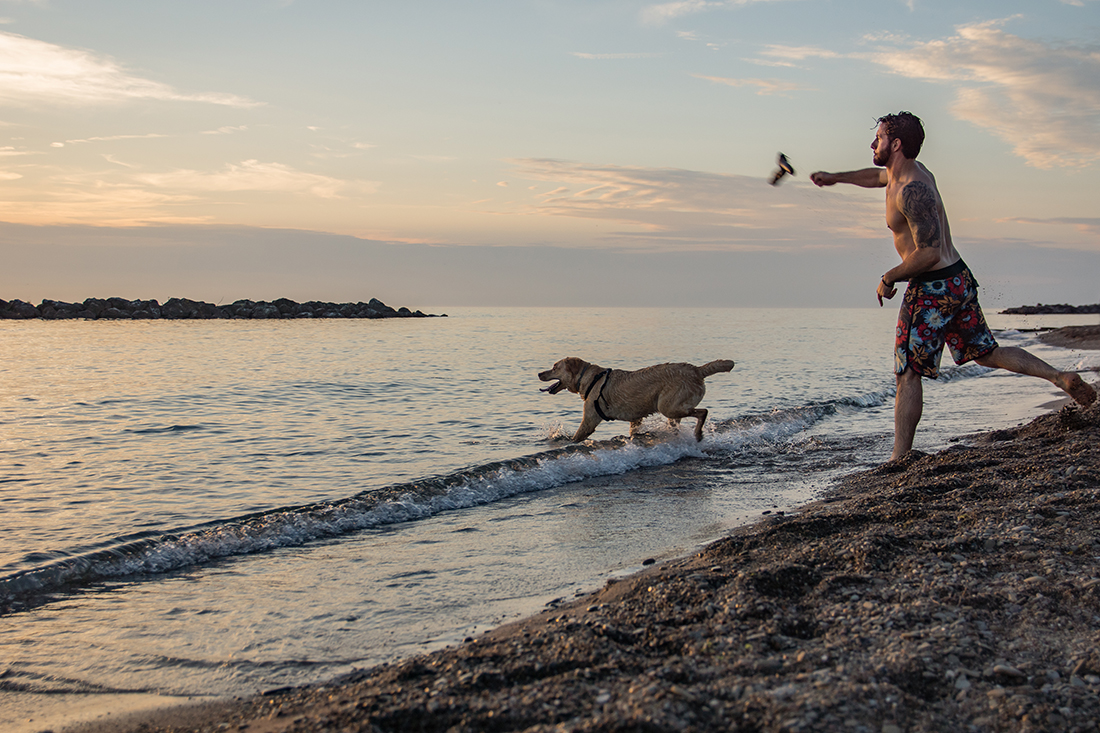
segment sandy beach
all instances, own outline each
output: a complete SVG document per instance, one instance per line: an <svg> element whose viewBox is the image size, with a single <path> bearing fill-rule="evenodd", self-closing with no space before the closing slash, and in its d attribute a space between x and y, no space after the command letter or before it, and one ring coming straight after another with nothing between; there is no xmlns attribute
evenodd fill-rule
<svg viewBox="0 0 1100 733"><path fill-rule="evenodd" d="M311 687L276 691L250 699L107 717L75 729L85 733L216 731L772 731L1100 731L1100 461L1100 402L1085 410L1073 404L1017 428L960 437L953 447L933 455L913 452L906 459L847 477L823 499L789 514L774 513L687 558L663 563L461 645ZM1100 347L1100 327L1089 338L1073 336L1071 349Z"/></svg>
<svg viewBox="0 0 1100 733"><path fill-rule="evenodd" d="M1045 343L1063 348L1074 349L1095 350L1100 349L1100 325L1083 325L1081 326L1069 326L1056 329L1040 334L1039 339Z"/></svg>

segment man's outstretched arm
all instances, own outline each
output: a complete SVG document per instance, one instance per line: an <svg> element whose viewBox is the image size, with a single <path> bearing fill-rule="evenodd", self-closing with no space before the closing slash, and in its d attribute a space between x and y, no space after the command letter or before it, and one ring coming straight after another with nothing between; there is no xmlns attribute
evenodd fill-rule
<svg viewBox="0 0 1100 733"><path fill-rule="evenodd" d="M811 174L810 178L813 183L820 187L833 185L837 183L846 183L868 188L886 187L888 180L886 168L867 168L862 170L834 173L818 171Z"/></svg>

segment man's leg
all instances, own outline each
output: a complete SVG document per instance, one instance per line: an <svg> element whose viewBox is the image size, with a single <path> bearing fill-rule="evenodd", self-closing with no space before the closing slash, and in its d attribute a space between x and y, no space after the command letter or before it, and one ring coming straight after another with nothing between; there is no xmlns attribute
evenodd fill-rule
<svg viewBox="0 0 1100 733"><path fill-rule="evenodd" d="M1003 369L1016 373L1039 377L1049 381L1064 391L1078 403L1085 406L1092 404L1096 398L1095 390L1081 379L1075 372L1062 372L1026 351L1017 347L997 347L986 355L975 359L976 363L986 367Z"/></svg>
<svg viewBox="0 0 1100 733"><path fill-rule="evenodd" d="M922 415L923 401L923 389L920 374L908 367L903 373L897 375L897 383L895 403L895 438L891 460L898 460L912 449L917 425Z"/></svg>

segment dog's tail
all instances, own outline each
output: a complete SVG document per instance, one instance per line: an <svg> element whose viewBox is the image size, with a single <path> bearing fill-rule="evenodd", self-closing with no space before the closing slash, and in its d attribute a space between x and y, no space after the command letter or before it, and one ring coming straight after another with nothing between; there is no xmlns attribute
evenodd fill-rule
<svg viewBox="0 0 1100 733"><path fill-rule="evenodd" d="M722 359L718 359L710 362L701 366L697 367L702 375L706 377L723 372L729 372L734 368L735 364L734 360Z"/></svg>

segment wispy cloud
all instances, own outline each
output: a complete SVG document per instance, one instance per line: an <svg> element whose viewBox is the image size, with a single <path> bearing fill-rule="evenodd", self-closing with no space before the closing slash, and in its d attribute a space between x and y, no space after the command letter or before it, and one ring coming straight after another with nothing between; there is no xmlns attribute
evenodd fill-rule
<svg viewBox="0 0 1100 733"><path fill-rule="evenodd" d="M758 95L765 96L769 95L788 96L789 92L809 90L808 89L792 82L773 79L745 78L733 78L706 76L697 74L692 74L697 78L732 87L746 87L755 88Z"/></svg>
<svg viewBox="0 0 1100 733"><path fill-rule="evenodd" d="M844 55L830 50L812 46L791 46L779 44L769 44L764 46L758 57L744 59L751 63L764 66L788 68L806 68L804 62L809 59L835 59L844 58Z"/></svg>
<svg viewBox="0 0 1100 733"><path fill-rule="evenodd" d="M141 226L153 224L185 223L192 224L210 221L210 216L179 213L178 207L195 203L197 197L156 191L126 183L114 183L98 180L92 185L81 176L58 176L51 179L48 189L34 189L27 187L0 189L0 208L6 211L5 221L37 225Z"/></svg>
<svg viewBox="0 0 1100 733"><path fill-rule="evenodd" d="M906 48L884 48L864 56L895 73L912 78L956 85L956 97L952 110L956 116L992 132L1012 145L1014 152L1035 167L1085 166L1100 159L1100 47L1027 39L1005 32L1002 27L1013 18L959 26L954 35L942 40L910 43Z"/></svg>
<svg viewBox="0 0 1100 733"><path fill-rule="evenodd" d="M146 139L165 138L170 136L157 133L148 133L146 134L126 134L110 136L101 136L78 139L72 139L61 142L56 142L51 144L52 147L64 147L65 145L82 144L86 143L125 140L138 139Z"/></svg>
<svg viewBox="0 0 1100 733"><path fill-rule="evenodd" d="M245 132L249 129L244 124L239 126L225 126L212 130L203 131L202 134L211 135L225 135L234 134L240 132Z"/></svg>
<svg viewBox="0 0 1100 733"><path fill-rule="evenodd" d="M344 180L297 170L287 165L250 160L213 170L177 170L153 173L106 155L110 169L62 172L40 166L21 168L29 183L0 189L0 210L5 211L5 221L32 224L77 224L95 226L140 226L169 223L204 223L235 220L236 212L246 212L258 207L276 206L290 218L302 199L319 199L344 208L349 200L362 199L378 191L378 183L361 180Z"/></svg>
<svg viewBox="0 0 1100 733"><path fill-rule="evenodd" d="M642 21L648 24L659 25L679 17L698 13L744 6L761 2L774 2L780 0L674 0L674 1L647 6L641 12Z"/></svg>
<svg viewBox="0 0 1100 733"><path fill-rule="evenodd" d="M150 100L205 103L238 107L251 107L260 104L240 96L218 93L189 93L178 90L169 85L135 75L110 59L85 50L68 48L10 33L0 32L0 102L25 105L41 103L87 105L138 100Z"/></svg>
<svg viewBox="0 0 1100 733"><path fill-rule="evenodd" d="M363 182L350 182L326 176L304 172L279 163L263 163L256 160L248 160L237 164L226 165L223 169L214 171L178 170L165 173L145 174L135 177L136 180L159 189L196 192L239 192L246 191L296 193L313 195L322 198L338 198L344 190L374 191L378 184Z"/></svg>
<svg viewBox="0 0 1100 733"><path fill-rule="evenodd" d="M1054 226L1070 226L1083 233L1093 235L1100 235L1100 218L1094 217L1060 217L1040 219L1034 218L1015 217L1009 219L1001 220L1019 224L1028 224Z"/></svg>
<svg viewBox="0 0 1100 733"><path fill-rule="evenodd" d="M762 250L841 245L854 239L881 237L881 201L865 196L826 195L810 185L779 188L768 186L765 173L758 178L726 175L679 169L595 165L548 159L513 160L516 177L556 184L553 190L536 196L529 213L545 216L603 220L618 224L605 235L607 243L625 247Z"/></svg>
<svg viewBox="0 0 1100 733"><path fill-rule="evenodd" d="M842 54L826 49L814 46L793 46L778 44L767 44L761 54L762 56L787 61L800 61L811 58L824 58L828 59L841 58Z"/></svg>
<svg viewBox="0 0 1100 733"><path fill-rule="evenodd" d="M646 52L628 53L596 53L574 52L570 54L578 58L589 60L615 60L628 59L659 58L666 54L660 53L650 53Z"/></svg>

